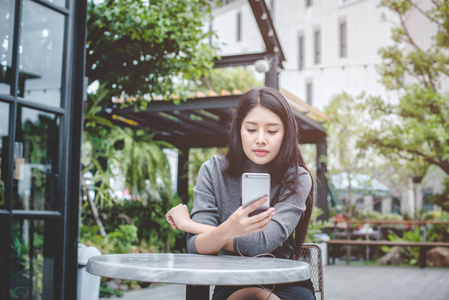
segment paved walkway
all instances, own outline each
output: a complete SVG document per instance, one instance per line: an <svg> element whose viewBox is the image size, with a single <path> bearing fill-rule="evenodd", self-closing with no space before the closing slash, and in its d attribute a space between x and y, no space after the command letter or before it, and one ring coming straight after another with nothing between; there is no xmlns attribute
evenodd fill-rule
<svg viewBox="0 0 449 300"><path fill-rule="evenodd" d="M391 266L385 267L377 266L331 265L324 267L324 286L325 290L324 295L326 300L381 300L385 299L404 300L449 300L449 269L440 269L430 268L420 269L417 267L395 267ZM160 300L164 299L177 300L181 300L185 299L185 286L181 285L163 285L152 288L126 292L123 298L107 298L110 299L137 300Z"/></svg>

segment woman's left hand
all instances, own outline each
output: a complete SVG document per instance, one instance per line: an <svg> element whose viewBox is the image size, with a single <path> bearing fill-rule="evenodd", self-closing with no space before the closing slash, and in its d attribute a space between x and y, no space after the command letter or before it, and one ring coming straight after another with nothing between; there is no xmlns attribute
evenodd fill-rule
<svg viewBox="0 0 449 300"><path fill-rule="evenodd" d="M183 231L186 231L188 225L191 221L189 213L187 206L183 204L179 204L171 209L167 212L166 217L167 222L171 225L173 229L179 229Z"/></svg>

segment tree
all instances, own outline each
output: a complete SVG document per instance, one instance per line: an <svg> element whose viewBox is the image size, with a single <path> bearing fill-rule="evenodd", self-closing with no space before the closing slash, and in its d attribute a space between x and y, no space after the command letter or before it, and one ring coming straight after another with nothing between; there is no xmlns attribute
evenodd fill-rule
<svg viewBox="0 0 449 300"><path fill-rule="evenodd" d="M356 99L345 93L334 96L329 104L325 108L325 112L333 121L325 124L328 138L328 164L329 174L336 175L334 174L344 173L348 182L347 191L347 217L351 218L353 213L352 211L353 201L352 192L353 188L351 185L354 175L368 169L371 162L365 159L365 151L357 147L357 143L366 128L367 124L363 111L358 107Z"/></svg>
<svg viewBox="0 0 449 300"><path fill-rule="evenodd" d="M215 69L209 74L201 78L199 83L197 83L197 89L205 93L206 93L210 90L217 92L224 90L231 91L235 89L245 92L246 90L254 88L261 87L264 85L263 81L258 81L255 76L254 72L255 71L245 67L234 67L228 68Z"/></svg>
<svg viewBox="0 0 449 300"><path fill-rule="evenodd" d="M379 68L383 83L387 89L397 92L399 98L397 103L391 103L379 97L369 97L365 104L373 120L371 129L367 131L359 145L363 147L372 147L377 149L385 156L405 159L415 166L436 165L449 175L449 107L447 85L445 86L449 77L449 1L436 0L428 1L384 0L379 4L393 12L398 16L399 25L392 29L393 45L383 48L379 51L383 61ZM407 26L407 20L412 13L415 17L419 16L427 25L433 26L434 30L427 45L416 38Z"/></svg>
<svg viewBox="0 0 449 300"><path fill-rule="evenodd" d="M153 140L152 135L142 129L133 130L129 128L122 128L114 125L108 120L98 115L102 108L98 105L105 97L106 91L100 86L96 94L89 94L85 107L82 149L82 177L81 184L83 199L88 200L83 203L83 212L86 213L88 207L102 237L107 239L108 235L101 219L97 206L102 210L112 208L117 203L118 197L114 195L111 180L123 179L124 184L130 191L134 200L141 200L146 203L149 198L157 199L163 208L175 198L171 190L170 172L167 166L168 162L162 148L171 148L172 146L166 143ZM94 191L95 196L92 197L90 191ZM84 225L89 222L83 221Z"/></svg>
<svg viewBox="0 0 449 300"><path fill-rule="evenodd" d="M357 104L356 99L345 93L333 97L330 103L325 108L325 112L333 121L325 124L328 138L328 166L329 174L336 174L343 173L346 177L348 184L346 191L346 207L345 211L347 219L351 219L353 215L353 208L354 204L352 192L353 192L352 182L355 175L367 169L369 165L368 161L364 159L365 154L363 150L356 146L359 139L366 126L366 120L362 111ZM347 262L349 264L351 249L348 247L346 252ZM347 238L350 239L349 225L346 230Z"/></svg>
<svg viewBox="0 0 449 300"><path fill-rule="evenodd" d="M171 96L176 94L182 97L186 94L180 82L191 79L200 77L212 68L216 49L212 46L207 44L207 37L213 33L203 30L203 24L210 15L210 2L205 0L106 0L100 3L90 0L88 8L87 63L86 74L90 82L97 80L114 96L127 95L142 99L144 95L150 97L157 95Z"/></svg>
<svg viewBox="0 0 449 300"><path fill-rule="evenodd" d="M430 203L437 205L443 210L447 212L449 212L449 179L444 179L443 184L444 190L439 194L434 194L429 196L429 199Z"/></svg>
<svg viewBox="0 0 449 300"><path fill-rule="evenodd" d="M102 109L99 105L106 92L100 87L96 94L88 95L84 120L83 145L82 154L83 174L91 172L94 185L89 188L96 190L95 203L101 207L113 205L114 199L111 193L110 179L120 176L124 176L126 186L137 199L148 192L146 181L148 179L152 188L155 192L161 189L167 190L168 196L174 196L170 194L171 189L170 172L167 167L168 162L162 148L173 148L170 144L160 141L154 141L150 133L142 129L122 128L114 125L108 120L96 114ZM116 173L119 168L119 174Z"/></svg>

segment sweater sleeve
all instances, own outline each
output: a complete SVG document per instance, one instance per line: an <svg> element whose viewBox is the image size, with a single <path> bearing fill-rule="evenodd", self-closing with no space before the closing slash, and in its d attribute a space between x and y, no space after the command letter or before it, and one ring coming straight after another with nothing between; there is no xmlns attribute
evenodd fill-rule
<svg viewBox="0 0 449 300"><path fill-rule="evenodd" d="M191 218L194 222L210 225L215 227L219 225L219 214L212 182L213 179L206 162L201 167L198 174L197 183L193 190L195 199L191 213ZM195 241L197 236L189 233L187 235L187 249L188 253L194 253L198 254L195 244Z"/></svg>
<svg viewBox="0 0 449 300"><path fill-rule="evenodd" d="M270 253L283 245L283 244L293 232L302 214L306 208L305 203L311 188L312 182L309 173L301 167L299 170L299 178L298 193L291 193L287 188L283 187L280 193L279 199L274 206L275 208L275 213L268 227L262 232L255 233L239 238L234 238L234 251L246 256L253 256L265 253ZM293 175L288 179L293 180Z"/></svg>

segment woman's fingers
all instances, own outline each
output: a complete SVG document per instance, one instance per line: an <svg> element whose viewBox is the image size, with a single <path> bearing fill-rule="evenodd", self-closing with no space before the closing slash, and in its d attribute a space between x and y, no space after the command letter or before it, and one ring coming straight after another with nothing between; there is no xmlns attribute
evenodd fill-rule
<svg viewBox="0 0 449 300"><path fill-rule="evenodd" d="M166 217L166 219L168 223L172 226L173 229L177 229L177 227L171 215L172 211L172 209L171 209L167 212Z"/></svg>
<svg viewBox="0 0 449 300"><path fill-rule="evenodd" d="M243 210L244 213L250 215L248 214L254 211L258 208L264 203L267 201L268 201L268 197L266 196L263 197L253 202L245 208Z"/></svg>
<svg viewBox="0 0 449 300"><path fill-rule="evenodd" d="M259 232L264 230L269 224L273 216L274 212L274 207L270 208L267 210L257 215L249 217L250 212L256 209L266 201L269 199L266 197L262 197L254 202L244 209L240 206L226 221L227 225L228 223L229 232L232 232L233 237L239 237L247 235L255 232Z"/></svg>
<svg viewBox="0 0 449 300"><path fill-rule="evenodd" d="M269 224L270 223L275 211L274 207L267 209L266 211L259 214L251 217L247 217L242 224L246 230L247 234L258 232L265 230Z"/></svg>
<svg viewBox="0 0 449 300"><path fill-rule="evenodd" d="M188 223L190 221L190 217L189 212L187 206L183 204L179 204L168 211L166 215L166 218L170 225L175 229L179 229L185 231L185 227Z"/></svg>
<svg viewBox="0 0 449 300"><path fill-rule="evenodd" d="M249 218L251 224L253 223L257 223L267 219L271 219L271 218L274 213L275 209L276 208L272 207L263 212Z"/></svg>
<svg viewBox="0 0 449 300"><path fill-rule="evenodd" d="M254 229L254 232L257 232L262 231L268 226L271 221L271 220L274 215L274 207L273 207L262 213L256 216L250 217L252 218L256 218L257 216L257 221L256 221L251 224Z"/></svg>
<svg viewBox="0 0 449 300"><path fill-rule="evenodd" d="M182 204L178 204L178 205L172 208L167 212L166 217L167 222L171 225L173 229L177 229L178 227L176 224L175 219L177 216L183 217L184 217L186 213L188 217L188 211L187 206L186 206Z"/></svg>
<svg viewBox="0 0 449 300"><path fill-rule="evenodd" d="M166 218L167 222L170 224L173 229L177 229L177 227L171 216L168 214L167 213Z"/></svg>

